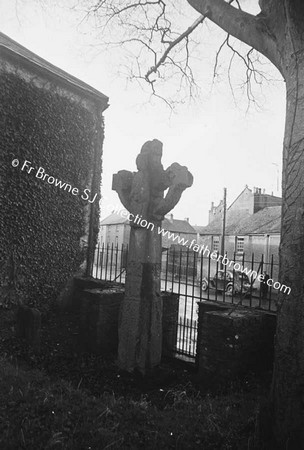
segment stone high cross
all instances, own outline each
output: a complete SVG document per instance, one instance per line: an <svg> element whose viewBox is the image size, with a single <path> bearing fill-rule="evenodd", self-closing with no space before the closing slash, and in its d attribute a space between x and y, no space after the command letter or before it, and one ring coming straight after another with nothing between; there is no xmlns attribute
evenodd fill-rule
<svg viewBox="0 0 304 450"><path fill-rule="evenodd" d="M161 161L163 144L155 139L144 143L136 160L137 172L122 170L113 176L112 189L116 191L124 207L137 219L130 222L131 227L125 289L125 294L120 315L119 330L118 366L123 370L129 371L138 370L143 374L160 363L162 346L162 301L160 293L161 249L161 236L159 232L163 218L179 201L184 190L192 185L193 177L186 167L174 163L164 171Z"/></svg>

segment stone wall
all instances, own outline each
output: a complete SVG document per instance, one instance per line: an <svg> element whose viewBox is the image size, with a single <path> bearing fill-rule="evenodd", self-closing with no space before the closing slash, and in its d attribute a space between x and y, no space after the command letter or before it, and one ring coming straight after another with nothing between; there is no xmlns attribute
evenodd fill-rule
<svg viewBox="0 0 304 450"><path fill-rule="evenodd" d="M79 328L78 351L105 355L116 355L118 347L118 322L121 304L124 296L124 288L121 286L99 281L82 278L75 278L72 308L74 312L79 313ZM176 294L166 293L162 293L163 307L162 346L163 350L162 355L165 357L173 357L175 353L177 338L179 296Z"/></svg>
<svg viewBox="0 0 304 450"><path fill-rule="evenodd" d="M200 301L202 302L197 302L198 308L197 332L197 338L196 361L196 366L199 367L200 361L200 354L201 348L202 348L200 344L202 337L204 329L204 314L210 311L229 311L229 306L219 302L207 301Z"/></svg>
<svg viewBox="0 0 304 450"><path fill-rule="evenodd" d="M276 320L276 316L274 315L254 310L244 309L239 309L232 311L226 308L220 309L210 306L210 310L207 312L203 305L199 307L198 359L198 364L200 376L207 382L227 382L232 379L242 377L251 373L261 374L271 370L272 366L274 349L274 339Z"/></svg>
<svg viewBox="0 0 304 450"><path fill-rule="evenodd" d="M162 350L162 356L167 357L174 357L176 352L177 336L178 327L179 307L179 295L174 293L162 293L163 305L163 310L162 319L163 323Z"/></svg>
<svg viewBox="0 0 304 450"><path fill-rule="evenodd" d="M124 296L124 288L109 288L107 289L88 289L84 290L80 304L80 320L79 339L80 350L96 354L109 355L117 353L118 344L118 322L120 306Z"/></svg>

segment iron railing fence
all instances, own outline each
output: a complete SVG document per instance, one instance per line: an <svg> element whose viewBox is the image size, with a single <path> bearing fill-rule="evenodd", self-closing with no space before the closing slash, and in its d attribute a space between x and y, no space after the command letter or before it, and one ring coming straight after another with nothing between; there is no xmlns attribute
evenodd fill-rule
<svg viewBox="0 0 304 450"><path fill-rule="evenodd" d="M89 275L96 279L121 283L125 284L125 277L127 264L128 254L128 245L121 245L120 247L112 245L103 246L98 245L95 249L94 256L91 265L89 269Z"/></svg>
<svg viewBox="0 0 304 450"><path fill-rule="evenodd" d="M273 255L265 260L263 253L258 259L253 253L249 256L240 253L226 254L225 265L211 253L207 255L201 255L187 248L174 246L162 250L161 273L161 290L179 294L179 315L176 352L195 359L196 351L197 329L197 301L214 301L229 305L236 308L240 306L276 312L276 306L277 290L259 281L258 276L265 272L274 281L278 281L278 264ZM112 245L97 246L90 270L90 275L97 279L121 283L125 282L128 254L128 247L123 245L119 247Z"/></svg>

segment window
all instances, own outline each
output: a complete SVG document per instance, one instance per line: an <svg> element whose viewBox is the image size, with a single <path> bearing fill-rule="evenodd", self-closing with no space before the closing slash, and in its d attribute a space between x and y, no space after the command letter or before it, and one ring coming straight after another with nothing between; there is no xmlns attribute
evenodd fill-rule
<svg viewBox="0 0 304 450"><path fill-rule="evenodd" d="M220 240L219 236L213 236L212 245L212 250L215 251L219 251L219 248Z"/></svg>
<svg viewBox="0 0 304 450"><path fill-rule="evenodd" d="M244 237L236 237L236 252L239 253L243 253L244 251Z"/></svg>
<svg viewBox="0 0 304 450"><path fill-rule="evenodd" d="M120 232L119 231L119 225L116 225L116 233Z"/></svg>

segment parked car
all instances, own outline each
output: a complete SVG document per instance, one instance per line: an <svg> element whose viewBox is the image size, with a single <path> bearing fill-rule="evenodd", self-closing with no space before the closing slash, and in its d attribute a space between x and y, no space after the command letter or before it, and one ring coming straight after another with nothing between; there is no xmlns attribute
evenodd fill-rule
<svg viewBox="0 0 304 450"><path fill-rule="evenodd" d="M220 291L225 291L229 295L237 293L247 293L250 289L251 283L249 277L245 274L241 272L237 271L229 271L219 270L214 276L214 277L210 279L210 283L208 283L208 279L205 277L202 279L201 288L204 292L208 289L214 289Z"/></svg>

